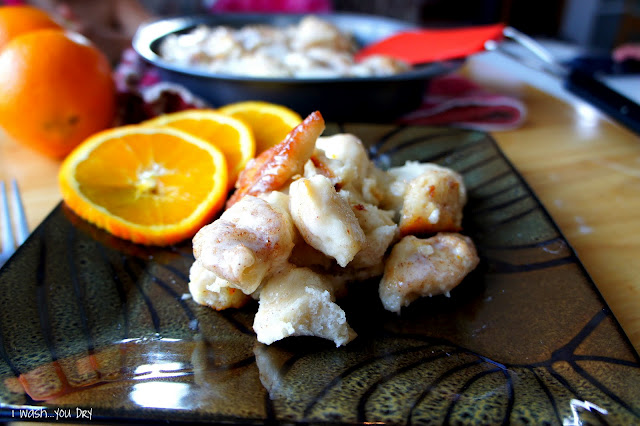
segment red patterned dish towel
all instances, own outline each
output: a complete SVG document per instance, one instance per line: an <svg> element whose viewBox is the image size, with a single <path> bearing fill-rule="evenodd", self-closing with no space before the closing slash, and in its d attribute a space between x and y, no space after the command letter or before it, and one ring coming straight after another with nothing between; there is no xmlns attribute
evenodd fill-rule
<svg viewBox="0 0 640 426"><path fill-rule="evenodd" d="M489 92L468 79L456 74L451 74L434 78L431 82L425 94L422 105L416 110L407 114L400 118L399 122L407 124L434 125L445 125L469 128L485 131L496 131L513 129L522 125L526 117L527 108L522 101L513 97Z"/></svg>
<svg viewBox="0 0 640 426"><path fill-rule="evenodd" d="M401 117L397 122L405 124L454 126L486 131L498 131L516 128L524 122L526 115L526 107L519 99L504 95L491 93L469 80L457 74L451 74L434 78L426 91L422 105L416 110ZM115 78L119 93L119 124L132 124L166 113L192 108L199 108L207 106L203 101L183 87L161 81L156 71L145 63L131 48L123 54L121 62L115 70Z"/></svg>

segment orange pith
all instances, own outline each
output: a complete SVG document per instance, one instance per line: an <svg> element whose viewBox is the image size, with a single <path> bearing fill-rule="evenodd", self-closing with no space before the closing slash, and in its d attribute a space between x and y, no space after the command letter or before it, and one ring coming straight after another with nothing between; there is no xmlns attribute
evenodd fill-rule
<svg viewBox="0 0 640 426"><path fill-rule="evenodd" d="M228 180L229 188L233 187L238 175L248 162L255 154L255 143L253 134L250 128L239 120L208 109L190 110L167 114L148 120L141 124L152 126L169 126L189 133L213 144L224 154L227 161L228 171Z"/></svg>
<svg viewBox="0 0 640 426"><path fill-rule="evenodd" d="M125 126L104 131L92 136L75 149L63 162L59 175L60 186L64 201L79 216L117 236L138 243L154 245L167 245L183 240L192 236L218 213L226 199L227 185L227 170L225 156L216 148L207 142L181 131L165 127Z"/></svg>

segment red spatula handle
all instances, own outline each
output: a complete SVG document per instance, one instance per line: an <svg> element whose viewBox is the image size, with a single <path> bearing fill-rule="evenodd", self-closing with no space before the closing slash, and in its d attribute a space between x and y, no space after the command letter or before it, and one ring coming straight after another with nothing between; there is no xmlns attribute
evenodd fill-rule
<svg viewBox="0 0 640 426"><path fill-rule="evenodd" d="M489 40L501 41L503 37L504 24L495 24L491 25L459 28L430 29L402 32L380 41L367 46L357 53L356 60L360 60L368 56L379 54L391 56L405 61L413 65L465 57L471 54L484 50L485 43Z"/></svg>

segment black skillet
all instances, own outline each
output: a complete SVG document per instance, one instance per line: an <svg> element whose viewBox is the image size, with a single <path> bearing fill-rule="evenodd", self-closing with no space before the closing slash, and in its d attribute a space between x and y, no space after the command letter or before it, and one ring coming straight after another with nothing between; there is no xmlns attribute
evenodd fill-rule
<svg viewBox="0 0 640 426"><path fill-rule="evenodd" d="M199 25L241 27L251 24L266 24L280 26L290 25L301 19L304 15L292 14L218 14L161 19L141 26L134 37L133 47L145 60L157 67L163 80L180 84L215 107L243 100L262 100L288 106L304 116L318 109L328 121L342 121L387 122L419 106L430 80L434 77L456 70L463 63L463 59L435 62L419 66L408 72L392 76L306 79L284 78L260 78L218 74L192 68L186 68L163 61L158 54L158 48L163 38L170 34L187 32ZM398 32L415 29L412 24L379 16L341 13L319 15L353 36L359 45L364 46L387 37Z"/></svg>

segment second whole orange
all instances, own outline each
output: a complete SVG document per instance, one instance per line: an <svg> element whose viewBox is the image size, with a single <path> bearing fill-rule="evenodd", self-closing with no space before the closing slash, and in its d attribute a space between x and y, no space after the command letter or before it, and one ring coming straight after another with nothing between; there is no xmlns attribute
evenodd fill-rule
<svg viewBox="0 0 640 426"><path fill-rule="evenodd" d="M62 27L56 22L45 12L35 7L27 5L10 5L6 6L0 6L0 49L4 47L10 40L22 34L40 29L49 28L62 29Z"/></svg>
<svg viewBox="0 0 640 426"><path fill-rule="evenodd" d="M52 29L42 29L23 34L11 40L0 53L0 126L13 139L51 157L62 158L87 137L112 125L116 108L116 94L110 64L104 54L83 36L77 33Z"/></svg>

